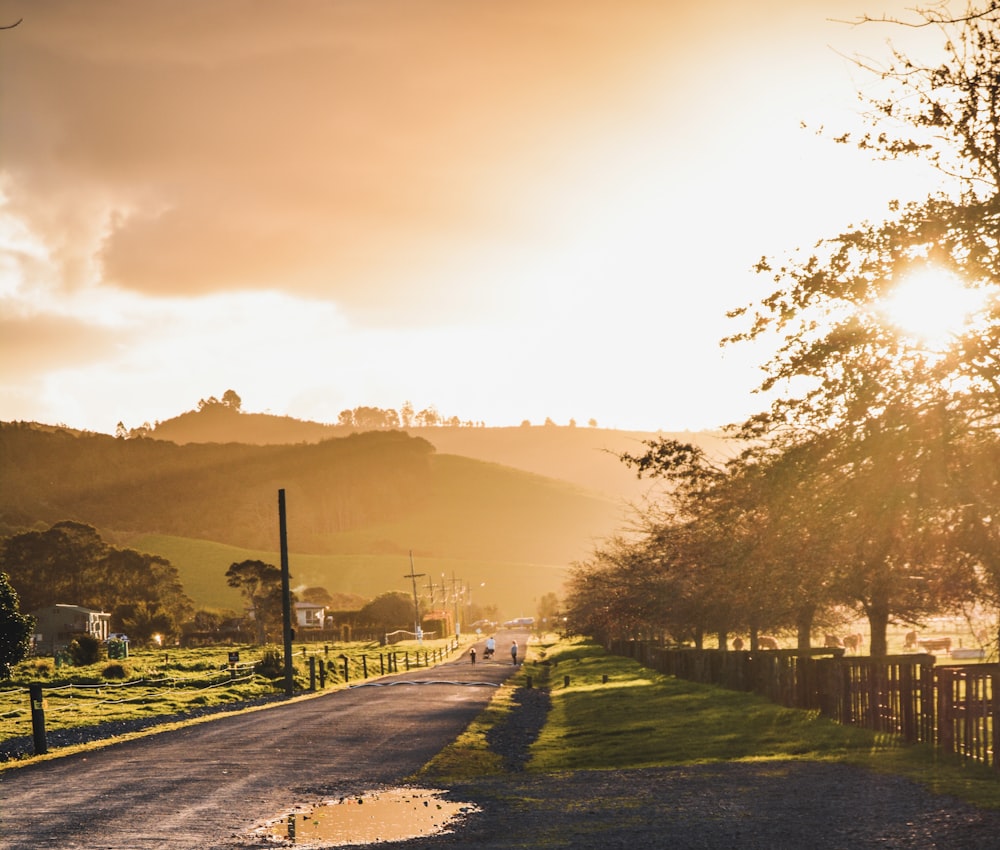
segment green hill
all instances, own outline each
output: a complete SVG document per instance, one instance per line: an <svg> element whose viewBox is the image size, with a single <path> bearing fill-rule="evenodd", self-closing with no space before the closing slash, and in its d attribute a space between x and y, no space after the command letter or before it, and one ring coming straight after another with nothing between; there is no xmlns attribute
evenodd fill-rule
<svg viewBox="0 0 1000 850"><path fill-rule="evenodd" d="M534 615L537 600L546 592L559 592L565 576L565 566L464 558L421 557L415 554L413 564L416 573L425 574L416 580L423 605L430 601L432 583L435 606L441 603L444 589L451 590L453 578L470 591L473 603L496 605L504 618ZM200 607L240 610L243 604L238 592L225 584L224 574L231 563L255 558L276 565L280 563L278 550L249 550L206 541L160 535L142 535L127 539L127 546L164 556L177 566L185 589ZM319 585L333 592L355 594L368 599L387 591L411 592L410 562L407 554L382 555L371 554L315 555L292 552L288 557L293 589ZM468 622L467 617L461 615L460 622Z"/></svg>
<svg viewBox="0 0 1000 850"><path fill-rule="evenodd" d="M713 456L725 455L725 442L720 434L713 432L649 432L585 427L546 425L496 428L442 425L433 427L406 427L405 433L428 440L439 452L487 461L561 480L617 498L639 500L649 489L649 484L638 479L618 458L622 452L640 453L643 441L662 436L698 444ZM244 412L222 404L212 404L156 424L149 433L153 438L182 444L235 442L254 445L308 443L351 435L353 428L300 420L285 416Z"/></svg>
<svg viewBox="0 0 1000 850"><path fill-rule="evenodd" d="M312 444L251 446L234 443L181 445L153 439L116 439L109 436L40 429L21 424L0 424L0 523L4 534L69 518L96 526L107 539L168 557L179 570L186 589L198 604L234 606L239 602L224 584L224 572L230 563L256 556L278 563L277 490L285 489L293 581L368 596L394 589L407 590L408 553L412 550L419 572L456 578L482 591L476 602L497 605L509 616L532 612L532 602L546 592L560 592L567 565L588 555L594 542L616 531L623 519L621 501L553 479L465 457L437 453L428 441L399 432L369 432Z"/></svg>

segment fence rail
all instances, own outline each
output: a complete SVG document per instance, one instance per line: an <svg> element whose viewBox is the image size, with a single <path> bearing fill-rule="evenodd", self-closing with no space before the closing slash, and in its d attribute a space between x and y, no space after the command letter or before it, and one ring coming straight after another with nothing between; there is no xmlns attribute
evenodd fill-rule
<svg viewBox="0 0 1000 850"><path fill-rule="evenodd" d="M900 736L906 743L926 743L1000 770L1000 688L1000 664L937 665L933 654L911 654L876 658L844 655L843 649L735 651L667 648L648 641L611 641L609 651L635 660L662 673L684 679L758 694L787 707L815 710L837 722Z"/></svg>

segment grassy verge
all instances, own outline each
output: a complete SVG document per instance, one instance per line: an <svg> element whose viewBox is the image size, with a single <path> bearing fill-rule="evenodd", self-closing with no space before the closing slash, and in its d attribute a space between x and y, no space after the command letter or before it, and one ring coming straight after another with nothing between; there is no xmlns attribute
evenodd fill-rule
<svg viewBox="0 0 1000 850"><path fill-rule="evenodd" d="M929 745L905 746L893 737L834 723L811 712L783 708L754 695L668 678L624 658L606 655L601 647L585 641L552 640L532 644L527 661L468 730L426 766L420 777L451 783L502 772L497 757L489 753L485 733L494 723L502 723L512 706L512 690L527 684L549 688L553 705L542 733L531 749L530 772L620 769L701 764L711 762L792 759L849 763L877 771L905 775L941 794L950 795L987 808L1000 808L1000 777L988 767L941 754Z"/></svg>
<svg viewBox="0 0 1000 850"><path fill-rule="evenodd" d="M110 722L183 714L199 709L243 704L254 699L284 692L283 667L263 663L267 652L280 654L280 647L227 646L192 649L139 650L123 661L103 660L90 666L56 666L52 658L36 658L17 665L11 679L0 684L0 740L32 735L31 714L28 685L42 685L46 731L51 731ZM399 671L403 670L407 652L413 665L424 666L427 654L446 648L450 641L426 641L421 644L401 643L387 649L364 643L298 644L293 647L293 669L296 691L301 692L309 687L311 665L319 687L319 667L323 667L325 691L362 679L366 668L369 678L383 674L389 650L396 652ZM239 665L230 669L229 653L239 653ZM348 665L348 680L344 678L344 658Z"/></svg>

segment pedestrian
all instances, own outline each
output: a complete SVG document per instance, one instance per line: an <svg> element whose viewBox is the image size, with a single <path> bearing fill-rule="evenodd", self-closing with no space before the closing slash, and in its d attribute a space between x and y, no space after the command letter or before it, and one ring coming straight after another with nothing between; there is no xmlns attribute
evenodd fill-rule
<svg viewBox="0 0 1000 850"><path fill-rule="evenodd" d="M488 660L491 659L495 652L496 646L495 638L491 635L486 641L484 657Z"/></svg>
<svg viewBox="0 0 1000 850"><path fill-rule="evenodd" d="M469 652L471 664L475 665L476 661L476 651L475 647L472 647Z"/></svg>
<svg viewBox="0 0 1000 850"><path fill-rule="evenodd" d="M517 665L518 646L516 640L514 640L511 647L510 651L512 658L512 664Z"/></svg>

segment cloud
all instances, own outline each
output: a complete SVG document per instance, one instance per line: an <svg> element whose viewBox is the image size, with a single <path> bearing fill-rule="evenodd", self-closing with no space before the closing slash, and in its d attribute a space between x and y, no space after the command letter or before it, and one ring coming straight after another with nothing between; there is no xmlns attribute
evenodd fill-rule
<svg viewBox="0 0 1000 850"><path fill-rule="evenodd" d="M469 3L464 0L294 3L277 10L244 1L73 4L62 1L35 7L4 45L2 95L5 113L0 133L12 207L65 256L92 255L105 281L133 291L162 295L276 287L335 299L347 308L387 317L390 305L412 311L464 297L462 286L442 275L422 274L420 294L407 282L413 270L447 266L454 251L524 229L531 217L494 194L494 187L543 180L591 119L618 98L672 16L645 2L626 12L608 0L579 3ZM99 234L78 221L98 201L107 214Z"/></svg>

